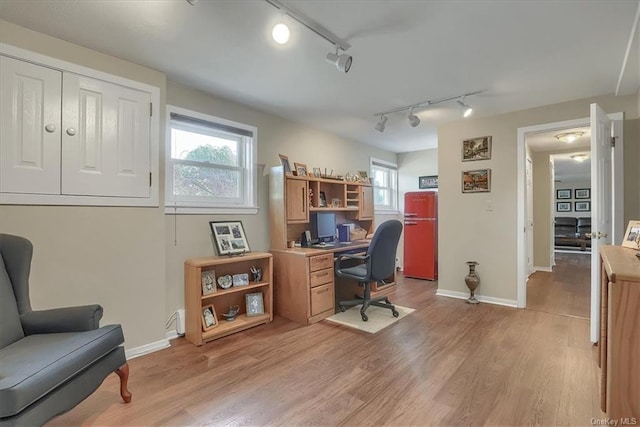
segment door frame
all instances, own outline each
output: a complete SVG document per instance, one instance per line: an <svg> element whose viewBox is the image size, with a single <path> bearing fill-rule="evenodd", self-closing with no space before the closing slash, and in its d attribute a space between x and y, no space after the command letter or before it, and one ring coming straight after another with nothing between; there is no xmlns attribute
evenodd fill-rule
<svg viewBox="0 0 640 427"><path fill-rule="evenodd" d="M518 128L517 133L517 240L516 248L517 252L516 280L517 292L517 308L526 308L527 259L526 198L526 179L525 175L526 155L526 139L529 134L552 131L558 131L569 128L590 126L590 117L542 124ZM624 113L620 112L607 115L613 121L612 125L613 131L616 136L616 143L613 155L614 172L612 181L613 187L613 217L614 242L619 242L622 237L619 230L623 230L624 211L623 160L623 131Z"/></svg>

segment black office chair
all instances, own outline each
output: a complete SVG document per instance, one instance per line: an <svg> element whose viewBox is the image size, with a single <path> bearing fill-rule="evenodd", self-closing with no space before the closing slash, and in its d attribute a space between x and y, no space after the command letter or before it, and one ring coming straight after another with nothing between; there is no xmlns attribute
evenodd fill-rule
<svg viewBox="0 0 640 427"><path fill-rule="evenodd" d="M393 274L395 268L396 252L402 229L402 223L397 220L390 220L382 223L377 229L365 256L348 254L341 255L337 258L335 268L336 276L357 280L359 285L364 287L363 295L356 295L357 300L339 301L339 308L341 312L345 312L345 307L363 304L360 311L363 321L368 321L368 317L365 313L370 305L391 309L394 317L398 317L399 313L386 296L371 298L370 282L383 281ZM341 268L341 262L348 259L364 261L364 263L350 267Z"/></svg>

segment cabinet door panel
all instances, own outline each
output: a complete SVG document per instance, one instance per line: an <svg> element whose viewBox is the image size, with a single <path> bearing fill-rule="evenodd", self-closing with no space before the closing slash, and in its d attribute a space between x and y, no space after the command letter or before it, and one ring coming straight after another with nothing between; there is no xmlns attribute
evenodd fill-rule
<svg viewBox="0 0 640 427"><path fill-rule="evenodd" d="M150 165L150 93L71 73L64 73L63 116L63 126L62 145L63 149L62 168L62 190L63 194L130 197L148 197L150 193L149 177Z"/></svg>
<svg viewBox="0 0 640 427"><path fill-rule="evenodd" d="M309 215L307 191L307 181L305 180L286 179L286 214L287 222L291 223L300 222L304 223L309 222Z"/></svg>
<svg viewBox="0 0 640 427"><path fill-rule="evenodd" d="M60 164L61 72L11 58L0 56L0 191L5 192L41 194L60 194Z"/></svg>
<svg viewBox="0 0 640 427"><path fill-rule="evenodd" d="M360 204L359 219L373 219L374 213L373 188L372 186L361 186L361 195Z"/></svg>

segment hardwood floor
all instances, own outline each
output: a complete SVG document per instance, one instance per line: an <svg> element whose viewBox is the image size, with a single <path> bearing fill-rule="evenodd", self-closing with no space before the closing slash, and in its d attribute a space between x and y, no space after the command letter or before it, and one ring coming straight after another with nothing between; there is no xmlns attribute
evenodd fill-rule
<svg viewBox="0 0 640 427"><path fill-rule="evenodd" d="M555 254L556 264L551 272L537 271L531 275L527 283L527 309L557 314L573 316L589 319L590 315L590 255L581 253L557 253Z"/></svg>
<svg viewBox="0 0 640 427"><path fill-rule="evenodd" d="M599 410L596 353L589 341L589 325L587 320L535 311L510 308L486 304L470 305L461 300L435 296L436 283L398 277L400 283L390 298L393 303L417 309L413 313L375 335L324 322L304 327L277 317L272 323L195 347L182 338L173 340L171 348L129 361L132 402L126 405L120 400L117 376L112 374L95 393L73 410L53 420L51 426L88 425L138 426L143 425L266 425L289 426L312 425L397 425L410 426L441 425L589 425L592 417L603 418Z"/></svg>

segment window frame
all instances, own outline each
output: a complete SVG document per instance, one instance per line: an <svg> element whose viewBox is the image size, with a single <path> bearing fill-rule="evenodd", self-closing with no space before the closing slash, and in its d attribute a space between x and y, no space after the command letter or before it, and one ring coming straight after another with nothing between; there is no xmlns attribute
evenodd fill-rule
<svg viewBox="0 0 640 427"><path fill-rule="evenodd" d="M258 167L257 160L257 144L258 132L256 127L210 115L167 104L166 106L165 171L165 214L257 214L258 210L257 185ZM172 159L172 131L173 127L171 113L216 125L221 125L251 132L254 136L250 137L237 134L239 166L212 165L217 169L227 169L240 171L240 197L234 200L222 202L217 198L202 196L184 196L176 198L174 194L174 169L177 164L185 164L207 167L208 163L181 159ZM203 134L217 137L226 132L212 127L209 132L203 132ZM187 131L188 124L182 127L179 125L174 128Z"/></svg>
<svg viewBox="0 0 640 427"><path fill-rule="evenodd" d="M370 157L370 173L374 196L374 210L377 212L390 214L391 213L399 213L398 198L398 168L396 163ZM383 170L389 174L389 187L378 187L375 183L374 169L378 169ZM375 193L377 189L383 189L389 192L391 199L391 205L381 205L375 203Z"/></svg>

